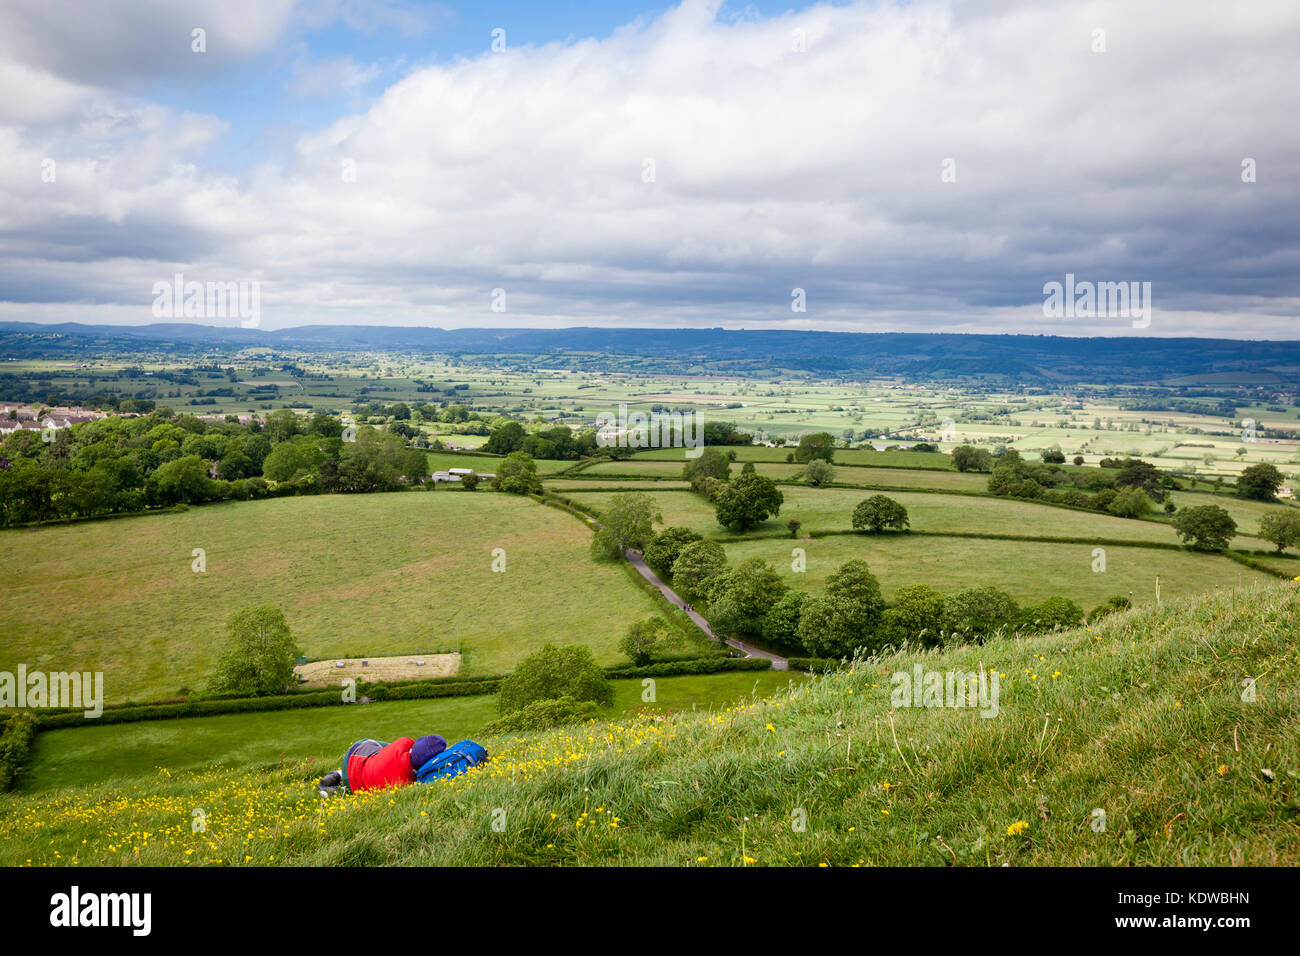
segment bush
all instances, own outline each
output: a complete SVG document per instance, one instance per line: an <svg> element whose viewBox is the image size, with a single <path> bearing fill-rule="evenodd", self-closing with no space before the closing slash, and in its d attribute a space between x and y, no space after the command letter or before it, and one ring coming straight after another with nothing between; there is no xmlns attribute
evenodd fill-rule
<svg viewBox="0 0 1300 956"><path fill-rule="evenodd" d="M594 719L600 716L600 706L592 700L580 701L566 695L555 699L540 699L491 721L482 728L482 733L487 736L498 736L503 734L534 732L562 725Z"/></svg>
<svg viewBox="0 0 1300 956"><path fill-rule="evenodd" d="M16 774L27 758L37 729L37 721L35 715L26 711L19 711L12 714L6 723L0 736L0 792L8 791L11 787Z"/></svg>
<svg viewBox="0 0 1300 956"><path fill-rule="evenodd" d="M646 620L633 623L628 629L619 643L619 649L635 665L644 665L650 661L655 647L664 635L668 625L662 618L653 617Z"/></svg>
<svg viewBox="0 0 1300 956"><path fill-rule="evenodd" d="M606 668L605 673L609 679L624 679L720 673L726 671L740 671L763 670L770 668L772 662L766 658L731 658L723 656L656 662L641 666L626 666Z"/></svg>
<svg viewBox="0 0 1300 956"><path fill-rule="evenodd" d="M986 450L967 445L955 447L952 452L952 460L954 468L960 472L982 472L989 471L992 466L992 455Z"/></svg>
<svg viewBox="0 0 1300 956"><path fill-rule="evenodd" d="M1020 609L1011 596L993 587L963 589L945 599L943 628L946 634L982 641L992 636L1000 630L1012 627L1019 617Z"/></svg>
<svg viewBox="0 0 1300 956"><path fill-rule="evenodd" d="M1125 595L1113 595L1104 603L1093 609L1087 616L1089 621L1095 621L1110 614L1130 608L1132 603L1130 598Z"/></svg>
<svg viewBox="0 0 1300 956"><path fill-rule="evenodd" d="M513 674L503 680L498 690L498 706L502 715L519 710L536 701L568 696L578 701L591 701L608 706L613 702L613 692L602 669L596 664L589 648L579 645L560 647L547 643L538 651L522 660Z"/></svg>
<svg viewBox="0 0 1300 956"><path fill-rule="evenodd" d="M820 487L833 481L836 473L834 466L822 459L818 458L809 462L805 468L803 474L804 480L809 484L815 487Z"/></svg>
<svg viewBox="0 0 1300 956"><path fill-rule="evenodd" d="M1084 613L1074 602L1062 597L1051 597L1038 604L1025 609L1021 615L1021 623L1026 630L1034 632L1043 632L1076 627L1083 623Z"/></svg>

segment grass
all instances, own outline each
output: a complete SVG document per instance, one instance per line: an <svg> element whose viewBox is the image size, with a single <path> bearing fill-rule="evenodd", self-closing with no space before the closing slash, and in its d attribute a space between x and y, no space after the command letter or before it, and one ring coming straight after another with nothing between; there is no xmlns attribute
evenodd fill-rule
<svg viewBox="0 0 1300 956"><path fill-rule="evenodd" d="M263 713L235 714L62 729L41 733L22 777L22 789L30 791L152 776L162 767L173 774L218 764L230 767L273 767L284 761L313 760L329 770L353 741L366 737L385 740L438 732L450 742L479 735L482 727L498 715L495 694ZM786 672L762 671L657 678L655 684L655 705L643 705L641 680L614 680L615 700L611 717L642 708L662 712L725 704L755 689L768 694L803 676Z"/></svg>
<svg viewBox="0 0 1300 956"><path fill-rule="evenodd" d="M461 647L463 674L501 673L545 641L587 644L601 663L617 661L616 642L630 622L656 613L656 604L615 565L596 565L588 555L590 532L572 517L528 499L482 491L443 490L428 492L290 498L199 507L187 512L0 532L0 564L7 572L5 601L0 602L0 669L103 670L107 701L155 698L198 685L211 671L225 639L224 624L231 611L245 604L270 603L281 606L303 652L310 657L396 654ZM495 548L506 551L506 572L491 571ZM206 572L192 571L194 548L206 551Z"/></svg>
<svg viewBox="0 0 1300 956"><path fill-rule="evenodd" d="M142 781L0 796L0 864L289 865L451 864L488 866L531 865L831 866L1300 865L1300 605L1294 585L1275 585L1118 614L1094 628L933 653L904 652L810 681L793 691L715 711L660 718L642 716L487 742L495 757L486 767L445 783L322 801L308 787L320 766L160 775ZM891 707L891 675L920 665L934 671L997 671L1000 676L999 714L985 719L974 709ZM1241 688L1247 676L1255 680L1253 696Z"/></svg>
<svg viewBox="0 0 1300 956"><path fill-rule="evenodd" d="M865 559L889 600L900 585L925 583L946 594L968 587L995 586L1010 593L1022 605L1058 595L1072 599L1086 611L1117 594L1132 595L1136 603L1155 601L1155 577L1159 575L1163 600L1269 581L1268 576L1232 562L1222 556L1181 551L1105 546L1105 572L1094 572L1092 546L1000 540L926 537L905 535L862 536L846 535L807 540L767 539L726 543L725 548L732 565L756 555L769 561L792 588L820 594L827 576L849 559ZM792 547L805 549L806 572L792 572Z"/></svg>
<svg viewBox="0 0 1300 956"><path fill-rule="evenodd" d="M921 531L995 533L1143 541L1170 544L1181 543L1171 526L1164 522L1126 519L1102 514L1035 504L1008 498L962 496L931 493L891 492L887 494L908 509L912 529ZM755 531L782 531L790 519L800 520L804 531L851 530L853 508L874 492L862 489L781 486L784 502L779 516L768 520ZM717 524L714 507L698 495L676 493L654 496L659 504L666 525L683 525L708 536L728 536L733 534ZM583 492L579 489L564 492L576 502L597 509L605 508L613 492ZM1241 536L1233 541L1235 547L1267 547L1267 543Z"/></svg>

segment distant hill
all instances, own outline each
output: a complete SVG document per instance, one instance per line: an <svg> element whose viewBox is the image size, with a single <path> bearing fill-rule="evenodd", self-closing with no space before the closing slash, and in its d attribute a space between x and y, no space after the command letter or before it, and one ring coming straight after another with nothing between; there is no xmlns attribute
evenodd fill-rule
<svg viewBox="0 0 1300 956"><path fill-rule="evenodd" d="M535 361L545 355L561 366L581 364L583 354L622 355L644 371L684 372L693 370L747 375L797 373L850 378L893 375L909 379L956 379L1043 385L1080 381L1195 384L1202 380L1279 386L1300 381L1300 341L1247 341L1222 339L1119 337L1070 338L1057 336L894 333L856 333L774 330L569 328L565 329L455 329L371 326L308 326L271 331L177 323L130 326L52 325L0 322L0 352L7 357L65 357L74 353L163 347L181 351L207 351L255 346L301 350L394 350L467 356L512 354Z"/></svg>

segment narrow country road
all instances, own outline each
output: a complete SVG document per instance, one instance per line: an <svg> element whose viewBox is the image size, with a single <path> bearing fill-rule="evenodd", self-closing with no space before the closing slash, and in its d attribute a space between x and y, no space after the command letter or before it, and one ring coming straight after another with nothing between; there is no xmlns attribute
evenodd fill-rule
<svg viewBox="0 0 1300 956"><path fill-rule="evenodd" d="M624 553L625 557L642 576L659 590L670 603L677 607L684 609L694 623L710 638L717 639L705 618L693 610L687 609L684 601L649 568L640 552L628 548ZM758 657L772 660L772 670L788 670L788 660L773 653L761 649L737 639L727 639L725 644L741 652L747 657Z"/></svg>

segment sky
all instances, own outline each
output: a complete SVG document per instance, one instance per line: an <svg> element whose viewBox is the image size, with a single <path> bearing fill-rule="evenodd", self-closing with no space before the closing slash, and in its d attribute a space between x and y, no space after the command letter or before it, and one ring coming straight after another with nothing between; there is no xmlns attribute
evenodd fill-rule
<svg viewBox="0 0 1300 956"><path fill-rule="evenodd" d="M505 3L397 0L5 0L0 6L0 321L143 324L168 320L273 329L320 323L463 327L703 327L1300 339L1300 4L1290 0L1126 0L1062 3L1027 0L724 4L716 0ZM1050 283L1129 283L1151 310L1045 309ZM197 284L243 291L242 313L190 294ZM192 310L166 293L178 278Z"/></svg>

